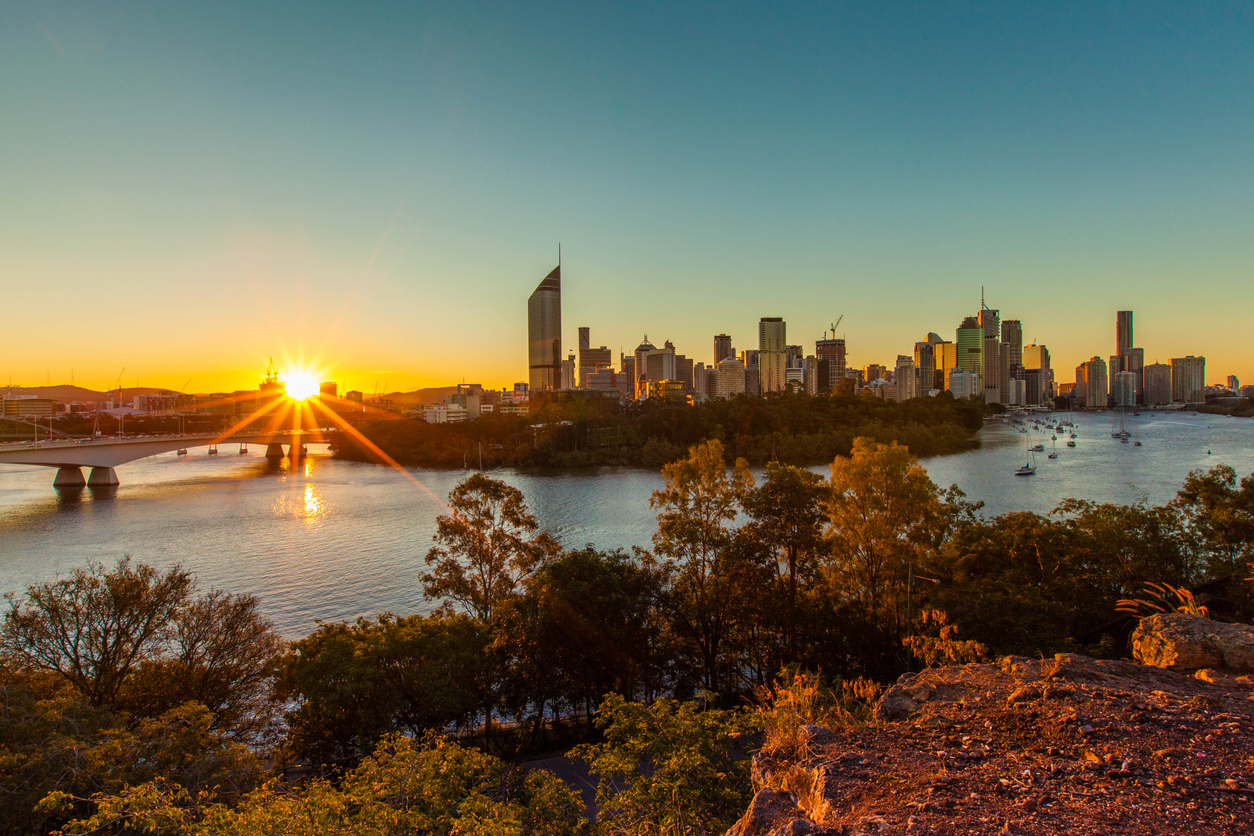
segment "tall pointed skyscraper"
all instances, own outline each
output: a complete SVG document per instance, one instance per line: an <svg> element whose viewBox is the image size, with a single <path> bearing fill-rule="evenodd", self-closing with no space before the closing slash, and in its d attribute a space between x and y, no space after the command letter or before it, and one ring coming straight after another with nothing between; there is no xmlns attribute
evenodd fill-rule
<svg viewBox="0 0 1254 836"><path fill-rule="evenodd" d="M537 287L528 299L529 377L530 391L553 390L561 387L562 352L561 347L561 291L559 263Z"/></svg>

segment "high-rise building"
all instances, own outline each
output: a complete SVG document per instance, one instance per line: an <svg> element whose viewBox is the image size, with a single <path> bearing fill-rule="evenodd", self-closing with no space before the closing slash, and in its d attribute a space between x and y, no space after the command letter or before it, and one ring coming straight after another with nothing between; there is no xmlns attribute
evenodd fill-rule
<svg viewBox="0 0 1254 836"><path fill-rule="evenodd" d="M715 366L723 360L734 355L734 351L730 336L725 334L719 334L714 337L714 364Z"/></svg>
<svg viewBox="0 0 1254 836"><path fill-rule="evenodd" d="M1108 370L1107 363L1100 358L1095 356L1077 367L1076 389L1084 400L1084 405L1088 408L1106 408L1109 393Z"/></svg>
<svg viewBox="0 0 1254 836"><path fill-rule="evenodd" d="M949 373L948 380L948 388L954 398L960 400L983 394L979 382L979 376L977 372L954 367Z"/></svg>
<svg viewBox="0 0 1254 836"><path fill-rule="evenodd" d="M645 335L644 339L634 352L633 357L633 375L634 385L633 397L637 400L647 400L647 358L650 352L657 349L650 343Z"/></svg>
<svg viewBox="0 0 1254 836"><path fill-rule="evenodd" d="M804 355L802 346L798 345L788 345L786 348L786 369L801 368Z"/></svg>
<svg viewBox="0 0 1254 836"><path fill-rule="evenodd" d="M1008 362L1009 366L1020 365L1026 366L1022 354L1023 348L1022 329L1020 320L1008 320L1001 322L1001 343L1008 345Z"/></svg>
<svg viewBox="0 0 1254 836"><path fill-rule="evenodd" d="M917 369L913 357L909 355L898 355L895 367L894 379L896 384L896 400L905 401L919 396Z"/></svg>
<svg viewBox="0 0 1254 836"><path fill-rule="evenodd" d="M770 392L783 391L785 384L784 370L787 366L786 325L781 317L763 317L759 323L759 338L758 361L761 394Z"/></svg>
<svg viewBox="0 0 1254 836"><path fill-rule="evenodd" d="M815 341L815 356L817 363L817 386L818 392L823 393L831 391L837 387L837 382L844 378L846 370L846 341L842 338L834 338Z"/></svg>
<svg viewBox="0 0 1254 836"><path fill-rule="evenodd" d="M982 335L982 358L981 379L986 403L1003 403L1009 360L1007 353L1002 350L999 310L981 307L978 317Z"/></svg>
<svg viewBox="0 0 1254 836"><path fill-rule="evenodd" d="M738 358L729 356L717 364L716 369L715 387L712 396L722 399L729 399L737 395L745 393L746 372L744 363Z"/></svg>
<svg viewBox="0 0 1254 836"><path fill-rule="evenodd" d="M1235 375L1229 375L1227 378L1227 388L1235 394L1239 394L1241 388L1239 378Z"/></svg>
<svg viewBox="0 0 1254 836"><path fill-rule="evenodd" d="M561 348L561 292L559 263L536 288L528 299L528 350L530 391L557 390L561 384L562 353Z"/></svg>
<svg viewBox="0 0 1254 836"><path fill-rule="evenodd" d="M1126 310L1116 312L1116 353L1121 356L1134 346L1133 332L1133 311Z"/></svg>
<svg viewBox="0 0 1254 836"><path fill-rule="evenodd" d="M1171 358L1172 396L1173 402L1186 403L1200 403L1205 401L1205 358L1190 355L1183 358Z"/></svg>
<svg viewBox="0 0 1254 836"><path fill-rule="evenodd" d="M587 388L587 376L596 372L599 368L612 366L612 353L605 345L595 349L591 347L590 332L590 327L579 327L578 388Z"/></svg>
<svg viewBox="0 0 1254 836"><path fill-rule="evenodd" d="M933 388L949 389L949 373L952 369L957 367L957 347L955 343L950 341L942 341L932 345L934 365Z"/></svg>
<svg viewBox="0 0 1254 836"><path fill-rule="evenodd" d="M566 390L575 389L577 381L577 370L576 355L572 352L562 364L561 369L561 388Z"/></svg>
<svg viewBox="0 0 1254 836"><path fill-rule="evenodd" d="M1136 403L1136 374L1129 371L1122 371L1115 374L1111 387L1111 395L1114 401L1114 405L1120 407L1134 407Z"/></svg>
<svg viewBox="0 0 1254 836"><path fill-rule="evenodd" d="M745 381L743 393L751 397L756 397L762 395L761 382L759 371L759 350L747 350L740 351L740 359L744 369Z"/></svg>
<svg viewBox="0 0 1254 836"><path fill-rule="evenodd" d="M1172 403L1172 385L1171 366L1167 364L1155 363L1144 367L1143 373L1144 403L1148 405L1165 405Z"/></svg>
<svg viewBox="0 0 1254 836"><path fill-rule="evenodd" d="M983 332L976 317L966 317L956 330L956 367L962 369L978 373L982 372Z"/></svg>
<svg viewBox="0 0 1254 836"><path fill-rule="evenodd" d="M887 368L880 364L873 364L866 365L865 372L865 383L869 384L876 380L887 380Z"/></svg>
<svg viewBox="0 0 1254 836"><path fill-rule="evenodd" d="M1048 403L1053 397L1055 393L1054 378L1049 351L1045 345L1030 344L1023 347L1023 364L1026 370L1039 370L1041 374L1036 378L1039 390L1035 396L1029 390L1028 397L1028 404L1041 404ZM1030 382L1032 378L1025 378Z"/></svg>
<svg viewBox="0 0 1254 836"><path fill-rule="evenodd" d="M929 341L915 343L914 348L913 362L917 371L919 393L925 393L933 388L933 375L935 367L935 363L933 343Z"/></svg>

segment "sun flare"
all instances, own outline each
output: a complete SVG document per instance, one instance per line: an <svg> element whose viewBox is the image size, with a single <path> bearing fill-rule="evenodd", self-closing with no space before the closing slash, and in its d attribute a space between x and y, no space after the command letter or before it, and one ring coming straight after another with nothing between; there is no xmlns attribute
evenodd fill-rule
<svg viewBox="0 0 1254 836"><path fill-rule="evenodd" d="M312 375L305 373L291 373L284 381L287 395L296 400L304 400L319 394L319 383Z"/></svg>

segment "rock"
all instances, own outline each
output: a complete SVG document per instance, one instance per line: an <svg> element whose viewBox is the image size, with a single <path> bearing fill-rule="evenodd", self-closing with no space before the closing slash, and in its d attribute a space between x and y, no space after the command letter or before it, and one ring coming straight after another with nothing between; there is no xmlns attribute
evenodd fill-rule
<svg viewBox="0 0 1254 836"><path fill-rule="evenodd" d="M1132 636L1134 658L1143 664L1174 670L1191 671L1206 668L1222 668L1232 671L1254 671L1254 626L1222 623L1180 613L1156 615L1143 619Z"/></svg>
<svg viewBox="0 0 1254 836"><path fill-rule="evenodd" d="M791 794L763 788L754 797L746 813L727 831L726 836L809 836L822 830L803 817Z"/></svg>
<svg viewBox="0 0 1254 836"><path fill-rule="evenodd" d="M920 683L916 684L903 686L903 689L907 696L916 703L923 703L928 701L934 696L936 692L935 688L926 683Z"/></svg>
<svg viewBox="0 0 1254 836"><path fill-rule="evenodd" d="M911 697L907 690L908 686L898 684L891 687L881 698L875 710L875 717L877 721L886 722L904 719L914 712L918 710L920 703Z"/></svg>
<svg viewBox="0 0 1254 836"><path fill-rule="evenodd" d="M817 744L835 739L836 735L829 729L823 726L817 725L807 724L799 727L797 736L798 740L802 745L813 744Z"/></svg>
<svg viewBox="0 0 1254 836"><path fill-rule="evenodd" d="M1026 685L1015 689L1007 698L1007 702L1012 704L1040 700L1044 694L1040 687L1033 685Z"/></svg>

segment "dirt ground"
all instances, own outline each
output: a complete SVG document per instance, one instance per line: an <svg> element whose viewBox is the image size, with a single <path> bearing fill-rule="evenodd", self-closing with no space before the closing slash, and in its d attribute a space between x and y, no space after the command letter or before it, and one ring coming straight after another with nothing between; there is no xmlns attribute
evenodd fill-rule
<svg viewBox="0 0 1254 836"><path fill-rule="evenodd" d="M975 834L1254 834L1254 688L1249 679L1206 670L1192 676L1134 664L1063 655L1047 661L1010 657L997 666L971 665L929 670L897 685L886 694L880 711L895 718L862 728L813 733L790 757L761 758L754 771L761 786L788 790L800 805L799 818L782 830L759 828L757 832Z"/></svg>

